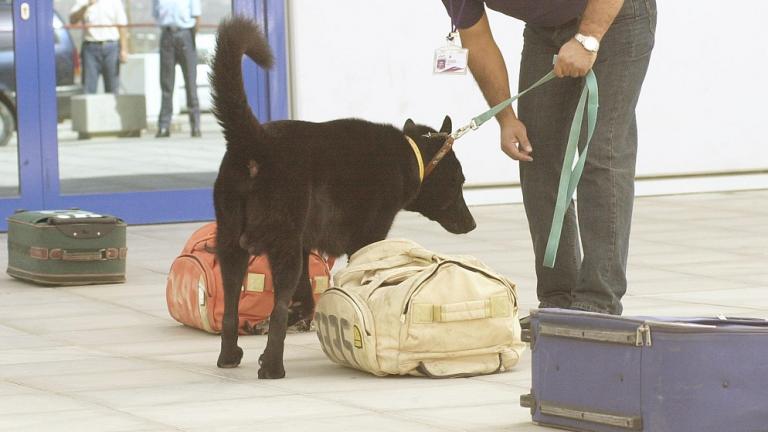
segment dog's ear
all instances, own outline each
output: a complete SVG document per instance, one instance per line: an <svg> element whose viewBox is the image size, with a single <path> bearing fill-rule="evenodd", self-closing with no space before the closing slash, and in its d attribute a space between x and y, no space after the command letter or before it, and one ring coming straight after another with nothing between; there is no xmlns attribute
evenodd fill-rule
<svg viewBox="0 0 768 432"><path fill-rule="evenodd" d="M443 123L439 131L441 133L446 133L450 134L452 131L452 122L449 116L446 115L444 119Z"/></svg>
<svg viewBox="0 0 768 432"><path fill-rule="evenodd" d="M407 135L416 134L416 125L411 118L407 119L403 127L403 132Z"/></svg>

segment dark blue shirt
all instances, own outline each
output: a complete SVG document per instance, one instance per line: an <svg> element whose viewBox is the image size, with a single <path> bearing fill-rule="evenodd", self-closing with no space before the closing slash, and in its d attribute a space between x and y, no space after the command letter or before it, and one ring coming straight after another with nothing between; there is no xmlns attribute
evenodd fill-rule
<svg viewBox="0 0 768 432"><path fill-rule="evenodd" d="M483 14L485 5L491 9L523 21L530 24L548 27L562 25L581 15L585 9L587 0L442 0L455 25L459 28L467 28L477 23Z"/></svg>

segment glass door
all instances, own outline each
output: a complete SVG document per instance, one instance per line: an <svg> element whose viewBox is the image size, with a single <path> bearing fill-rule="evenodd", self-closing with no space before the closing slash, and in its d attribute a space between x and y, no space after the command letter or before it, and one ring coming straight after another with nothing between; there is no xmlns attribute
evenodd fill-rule
<svg viewBox="0 0 768 432"><path fill-rule="evenodd" d="M36 35L39 64L35 68L38 96L37 158L38 172L30 174L37 183L37 201L29 201L28 208L77 208L117 215L132 224L204 220L213 219L211 188L226 144L211 111L211 98L208 83L209 60L214 50L216 25L231 12L253 17L265 28L279 59L285 61L284 6L281 1L257 0L201 0L202 18L195 32L183 25L159 27L152 14L152 0L124 0L125 33L104 31L109 26L84 19L71 21L70 16L80 10L78 0L30 1L32 14L40 24L30 33ZM245 65L246 90L255 112L262 122L287 117L287 89L284 64L268 73L258 70L249 60ZM14 194L14 185L7 180L0 193ZM104 72L104 63L117 66L117 74ZM14 165L13 156L3 155L0 164ZM26 189L16 185L18 199L27 198ZM117 51L116 64L108 62L112 49ZM19 205L8 201L4 214ZM174 67L161 68L161 63L170 59ZM92 70L95 63L101 69L94 80ZM166 100L165 115L161 118L164 96ZM118 77L116 87L111 78Z"/></svg>

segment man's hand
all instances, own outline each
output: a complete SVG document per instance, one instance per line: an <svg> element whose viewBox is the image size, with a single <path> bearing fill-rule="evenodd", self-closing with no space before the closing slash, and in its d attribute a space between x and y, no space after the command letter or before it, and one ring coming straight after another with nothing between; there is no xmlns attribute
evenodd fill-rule
<svg viewBox="0 0 768 432"><path fill-rule="evenodd" d="M567 77L581 77L585 76L594 64L598 54L586 50L578 41L572 39L562 46L558 54L554 69L555 74L560 78Z"/></svg>
<svg viewBox="0 0 768 432"><path fill-rule="evenodd" d="M522 122L516 118L507 120L501 125L501 150L514 160L529 162L534 160L531 155L533 149L528 139L526 128Z"/></svg>
<svg viewBox="0 0 768 432"><path fill-rule="evenodd" d="M126 62L128 58L129 54L127 50L122 49L120 52L120 63L126 63Z"/></svg>

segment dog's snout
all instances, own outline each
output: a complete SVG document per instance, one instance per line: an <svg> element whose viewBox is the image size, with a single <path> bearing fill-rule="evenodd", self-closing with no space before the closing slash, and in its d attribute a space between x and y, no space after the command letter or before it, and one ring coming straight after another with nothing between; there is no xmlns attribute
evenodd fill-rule
<svg viewBox="0 0 768 432"><path fill-rule="evenodd" d="M477 226L476 222L475 222L473 218L468 225L468 228L466 232L470 232L474 230Z"/></svg>
<svg viewBox="0 0 768 432"><path fill-rule="evenodd" d="M446 229L453 234L464 234L468 233L472 231L476 228L476 224L474 220L473 220L466 223L458 224L450 226L446 226Z"/></svg>

